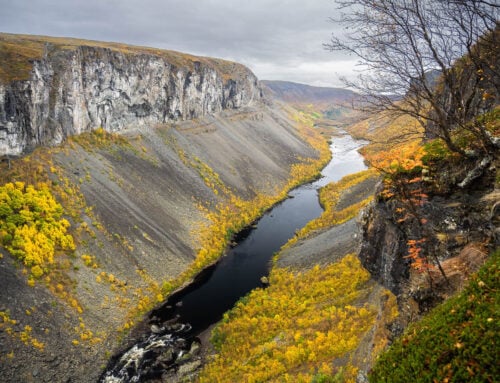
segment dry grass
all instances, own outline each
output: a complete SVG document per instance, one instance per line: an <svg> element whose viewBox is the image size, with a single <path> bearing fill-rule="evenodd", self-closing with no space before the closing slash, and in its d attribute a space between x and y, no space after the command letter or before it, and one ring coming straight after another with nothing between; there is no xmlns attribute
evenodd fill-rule
<svg viewBox="0 0 500 383"><path fill-rule="evenodd" d="M43 54L43 44L36 42L27 40L22 42L16 38L6 39L4 34L0 34L0 82L5 83L18 80L25 80L29 78L29 74L32 68L32 60L41 59Z"/></svg>
<svg viewBox="0 0 500 383"><path fill-rule="evenodd" d="M366 155L388 150L408 143L421 140L423 136L423 129L416 119L409 116L392 117L389 113L384 112L368 118L347 128L348 132L354 137L369 140L370 144L366 146L362 149L362 153Z"/></svg>

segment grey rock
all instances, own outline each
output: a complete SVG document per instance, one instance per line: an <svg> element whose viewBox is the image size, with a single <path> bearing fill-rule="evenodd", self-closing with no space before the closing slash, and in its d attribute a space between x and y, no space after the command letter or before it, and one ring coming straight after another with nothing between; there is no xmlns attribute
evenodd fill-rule
<svg viewBox="0 0 500 383"><path fill-rule="evenodd" d="M392 221L392 212L391 207L382 202L371 204L363 213L361 219L362 232L361 245L359 256L361 263L371 274L377 281L395 294L399 294L401 287L401 283L407 280L409 275L409 260L405 258L407 254L405 234L397 224Z"/></svg>
<svg viewBox="0 0 500 383"><path fill-rule="evenodd" d="M174 358L174 353L172 349L168 349L162 353L157 359L158 362L166 363L170 363L173 362Z"/></svg>
<svg viewBox="0 0 500 383"><path fill-rule="evenodd" d="M195 341L194 343L193 341L190 347L189 354L193 355L197 355L200 351L201 350L201 346L200 343L199 343Z"/></svg>
<svg viewBox="0 0 500 383"><path fill-rule="evenodd" d="M228 109L237 109L261 98L261 92L257 79L251 71L240 64L230 63L234 68L229 77L218 67L229 64L221 60L202 58L197 62L195 57L190 65L178 66L166 58L151 54L123 52L103 47L78 46L73 49L57 48L47 42L42 60L34 60L29 80L0 84L0 155L18 155L39 145L57 145L67 137L101 127L110 132L122 131L128 128L196 118Z"/></svg>
<svg viewBox="0 0 500 383"><path fill-rule="evenodd" d="M154 324L150 326L152 327L150 328L152 333L157 334L158 334L164 331L164 329Z"/></svg>
<svg viewBox="0 0 500 383"><path fill-rule="evenodd" d="M184 364L179 367L178 375L183 376L193 372L201 366L201 361L199 360L195 360L195 361L187 363Z"/></svg>

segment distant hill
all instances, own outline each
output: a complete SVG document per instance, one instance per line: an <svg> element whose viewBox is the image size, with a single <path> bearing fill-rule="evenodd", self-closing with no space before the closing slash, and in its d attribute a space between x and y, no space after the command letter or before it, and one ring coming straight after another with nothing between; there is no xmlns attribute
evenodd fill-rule
<svg viewBox="0 0 500 383"><path fill-rule="evenodd" d="M268 88L270 94L274 97L280 100L291 103L336 103L349 101L356 98L357 94L352 91L340 88L320 87L285 81L275 81L263 80L260 82Z"/></svg>

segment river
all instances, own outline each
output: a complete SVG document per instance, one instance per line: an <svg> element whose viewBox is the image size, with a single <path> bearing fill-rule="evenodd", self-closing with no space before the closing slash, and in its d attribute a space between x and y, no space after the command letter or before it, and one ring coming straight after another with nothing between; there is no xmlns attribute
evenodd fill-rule
<svg viewBox="0 0 500 383"><path fill-rule="evenodd" d="M166 369L174 369L178 367L176 361L181 360L183 355L188 355L196 340L196 336L220 320L225 312L232 308L235 303L253 289L262 286L261 277L268 275L271 258L297 231L323 212L318 199L318 189L345 176L366 169L363 159L357 150L365 143L353 140L348 134L333 138L331 146L332 159L322 171L322 177L316 181L300 186L289 193L289 198L276 205L262 216L253 226L242 231L235 239L236 245L225 254L217 264L202 272L192 284L183 290L171 296L166 303L152 312L152 332L144 335L144 340L136 344L124 354L117 358L100 380L104 382L136 382L145 381Z"/></svg>

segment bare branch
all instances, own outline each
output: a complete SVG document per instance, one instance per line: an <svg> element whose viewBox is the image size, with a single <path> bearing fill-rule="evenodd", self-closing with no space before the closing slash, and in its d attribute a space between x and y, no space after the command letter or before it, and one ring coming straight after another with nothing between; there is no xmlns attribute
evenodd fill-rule
<svg viewBox="0 0 500 383"><path fill-rule="evenodd" d="M488 110L500 101L500 89L498 67L500 49L498 40L499 30L500 7L495 2L477 0L338 0L337 4L342 13L341 20L331 20L346 25L345 37L333 36L325 48L334 51L345 51L357 57L363 70L356 81L344 81L347 86L359 92L364 101L361 107L364 111L376 111L387 110L399 114L405 113L414 117L425 127L428 134L442 138L452 151L467 154L453 140L453 129L467 129L476 136L484 148L491 148L492 142L484 127L470 123L473 117ZM436 80L438 71L441 76ZM404 97L405 103L399 102Z"/></svg>

